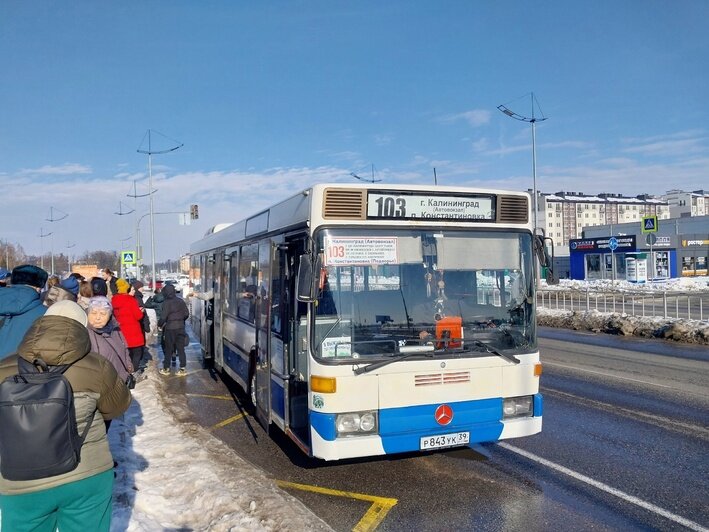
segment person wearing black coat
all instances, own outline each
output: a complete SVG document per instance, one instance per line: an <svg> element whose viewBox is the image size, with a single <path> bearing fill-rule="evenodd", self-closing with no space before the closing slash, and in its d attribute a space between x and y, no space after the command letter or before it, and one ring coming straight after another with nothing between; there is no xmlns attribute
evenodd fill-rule
<svg viewBox="0 0 709 532"><path fill-rule="evenodd" d="M163 329L164 347L163 369L159 370L162 375L170 375L171 356L176 350L181 364L177 376L186 376L186 363L185 346L187 338L187 334L185 328L185 320L189 318L189 311L185 303L182 299L177 297L175 287L169 284L161 289L165 299L162 305L161 315L158 322L158 327Z"/></svg>

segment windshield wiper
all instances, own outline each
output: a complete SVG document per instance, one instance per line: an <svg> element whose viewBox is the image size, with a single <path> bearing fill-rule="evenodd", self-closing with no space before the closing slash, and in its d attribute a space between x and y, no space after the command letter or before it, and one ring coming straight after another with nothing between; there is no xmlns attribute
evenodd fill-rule
<svg viewBox="0 0 709 532"><path fill-rule="evenodd" d="M395 362L421 355L431 358L434 356L434 350L429 351L416 351L398 356L393 356L391 358L377 362L371 363L365 366L361 366L353 370L355 375L360 375L380 368Z"/></svg>
<svg viewBox="0 0 709 532"><path fill-rule="evenodd" d="M476 339L470 340L465 339L465 343L470 342L482 348L487 352L498 356L506 360L515 364L519 364L520 360L512 355L505 354L493 348L486 343Z"/></svg>

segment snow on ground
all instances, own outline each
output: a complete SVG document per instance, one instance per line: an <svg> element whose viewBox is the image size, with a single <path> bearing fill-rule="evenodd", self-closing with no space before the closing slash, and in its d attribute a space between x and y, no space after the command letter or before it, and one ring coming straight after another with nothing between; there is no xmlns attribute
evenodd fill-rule
<svg viewBox="0 0 709 532"><path fill-rule="evenodd" d="M164 390L155 367L152 363L146 371L147 378L139 383L133 391L133 402L122 418L114 420L109 431L109 440L114 458L118 463L114 493L112 531L161 531L165 530L226 531L279 530L330 530L328 526L297 500L281 490L258 469L242 459L227 446L204 429L193 424L175 420L163 403L172 399Z"/></svg>
<svg viewBox="0 0 709 532"><path fill-rule="evenodd" d="M545 280L541 280L541 288L546 290L615 291L667 291L687 293L688 292L694 292L709 291L709 277L703 276L697 277L689 277L677 278L640 283L634 283L623 280L593 280L589 281L583 280L579 280L561 279L558 285L547 285Z"/></svg>
<svg viewBox="0 0 709 532"><path fill-rule="evenodd" d="M662 338L686 343L709 344L709 321L684 319L634 316L622 313L601 312L597 310L579 311L548 309L537 305L538 325L579 330L587 330L615 334ZM545 290L568 290L598 292L663 291L679 293L690 293L709 292L709 277L678 278L639 284L624 281L599 280L593 281L585 281L562 279L558 285L547 285L543 279L540 287Z"/></svg>

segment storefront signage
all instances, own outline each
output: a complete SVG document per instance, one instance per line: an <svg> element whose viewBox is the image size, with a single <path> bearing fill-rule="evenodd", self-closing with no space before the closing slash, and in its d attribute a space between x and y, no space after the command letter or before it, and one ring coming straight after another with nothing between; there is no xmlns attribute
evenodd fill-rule
<svg viewBox="0 0 709 532"><path fill-rule="evenodd" d="M709 245L709 240L703 239L695 239L691 240L682 240L682 247L687 247L704 246Z"/></svg>
<svg viewBox="0 0 709 532"><path fill-rule="evenodd" d="M671 240L669 236L657 236L656 239L656 243L655 241L654 246L659 247L670 247L671 245Z"/></svg>
<svg viewBox="0 0 709 532"><path fill-rule="evenodd" d="M571 251L607 251L605 252L617 251L622 252L636 249L636 239L635 235L628 235L626 236L620 236L585 239L571 239L569 245Z"/></svg>

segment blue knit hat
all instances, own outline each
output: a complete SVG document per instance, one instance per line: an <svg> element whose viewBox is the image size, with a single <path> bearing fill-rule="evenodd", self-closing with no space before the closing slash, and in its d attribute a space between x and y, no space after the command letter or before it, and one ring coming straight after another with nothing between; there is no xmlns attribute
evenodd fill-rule
<svg viewBox="0 0 709 532"><path fill-rule="evenodd" d="M4 280L8 277L10 276L10 272L7 269L0 267L0 280Z"/></svg>
<svg viewBox="0 0 709 532"><path fill-rule="evenodd" d="M60 282L60 286L66 290L70 292L76 296L79 292L79 284L77 279L72 276L67 277L67 278Z"/></svg>

